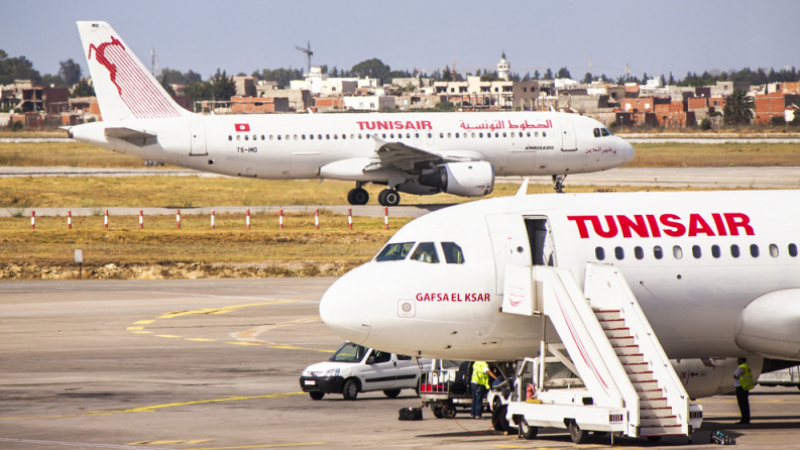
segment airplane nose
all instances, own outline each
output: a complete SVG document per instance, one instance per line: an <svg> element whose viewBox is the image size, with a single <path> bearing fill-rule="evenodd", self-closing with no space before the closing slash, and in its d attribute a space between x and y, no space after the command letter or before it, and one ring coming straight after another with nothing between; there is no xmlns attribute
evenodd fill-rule
<svg viewBox="0 0 800 450"><path fill-rule="evenodd" d="M624 157L626 163L630 161L634 158L635 154L635 151L631 144L626 141L623 141L623 159Z"/></svg>
<svg viewBox="0 0 800 450"><path fill-rule="evenodd" d="M363 344L366 340L370 331L372 311L371 304L367 295L368 290L364 289L363 282L359 283L358 273L363 271L363 267L354 270L340 278L326 291L321 300L319 310L323 322L341 337L357 344Z"/></svg>

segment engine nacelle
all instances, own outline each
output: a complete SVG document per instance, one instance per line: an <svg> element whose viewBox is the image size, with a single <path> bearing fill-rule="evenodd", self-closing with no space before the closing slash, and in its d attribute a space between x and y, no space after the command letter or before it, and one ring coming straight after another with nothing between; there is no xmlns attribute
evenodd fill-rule
<svg viewBox="0 0 800 450"><path fill-rule="evenodd" d="M420 175L419 184L429 186L454 195L466 197L478 197L488 195L493 191L494 181L494 167L486 161L448 163L436 167L432 173Z"/></svg>
<svg viewBox="0 0 800 450"><path fill-rule="evenodd" d="M728 358L724 359L714 359L703 361L699 359L684 359L679 361L671 360L674 369L684 386L690 398L694 399L713 396L714 395L731 393L735 391L733 374L738 366L736 358ZM763 366L763 358L748 357L747 362L753 373L754 380L758 379Z"/></svg>
<svg viewBox="0 0 800 450"><path fill-rule="evenodd" d="M769 293L757 298L745 307L739 315L735 337L737 345L744 350L770 357L789 359L800 359L800 289L787 289Z"/></svg>

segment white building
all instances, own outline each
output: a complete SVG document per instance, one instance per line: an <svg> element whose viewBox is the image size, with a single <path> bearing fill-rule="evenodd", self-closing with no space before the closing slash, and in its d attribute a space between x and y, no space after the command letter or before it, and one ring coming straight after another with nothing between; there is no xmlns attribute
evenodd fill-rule
<svg viewBox="0 0 800 450"><path fill-rule="evenodd" d="M395 97L381 96L374 96L343 97L345 109L359 110L376 111L391 109L395 109Z"/></svg>
<svg viewBox="0 0 800 450"><path fill-rule="evenodd" d="M498 78L505 81L510 81L510 63L506 59L504 51L501 56L501 61L497 65Z"/></svg>

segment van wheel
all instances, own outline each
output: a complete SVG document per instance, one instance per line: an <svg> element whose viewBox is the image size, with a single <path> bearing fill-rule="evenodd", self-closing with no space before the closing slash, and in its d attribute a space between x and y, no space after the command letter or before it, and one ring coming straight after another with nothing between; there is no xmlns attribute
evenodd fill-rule
<svg viewBox="0 0 800 450"><path fill-rule="evenodd" d="M500 404L496 404L492 410L492 421L495 431L508 431L509 427L509 424L506 418L507 406Z"/></svg>
<svg viewBox="0 0 800 450"><path fill-rule="evenodd" d="M431 407L433 414L437 419L440 419L444 418L443 412L441 406L437 405L431 405Z"/></svg>
<svg viewBox="0 0 800 450"><path fill-rule="evenodd" d="M383 392L387 398L394 398L398 397L401 391L400 389L394 389L390 390L384 390Z"/></svg>
<svg viewBox="0 0 800 450"><path fill-rule="evenodd" d="M309 392L309 396L314 400L320 400L324 397L325 393L323 392L316 391L314 392Z"/></svg>
<svg viewBox="0 0 800 450"><path fill-rule="evenodd" d="M588 433L583 430L577 425L576 421L572 420L569 425L569 431L571 440L576 444L580 444L586 441Z"/></svg>
<svg viewBox="0 0 800 450"><path fill-rule="evenodd" d="M529 440L533 439L537 436L539 428L537 427L533 427L529 426L524 418L522 418L519 423L519 431L523 438Z"/></svg>
<svg viewBox="0 0 800 450"><path fill-rule="evenodd" d="M346 382L343 388L343 396L345 400L350 400L354 401L357 397L359 392L359 385L357 380L351 379Z"/></svg>

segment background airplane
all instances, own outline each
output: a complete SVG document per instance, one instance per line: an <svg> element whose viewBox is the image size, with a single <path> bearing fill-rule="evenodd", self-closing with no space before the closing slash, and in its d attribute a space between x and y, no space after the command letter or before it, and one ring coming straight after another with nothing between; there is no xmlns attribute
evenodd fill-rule
<svg viewBox="0 0 800 450"><path fill-rule="evenodd" d="M417 195L430 195L444 192L460 196L479 197L492 192L496 176L552 175L559 192L565 175L606 170L629 162L635 156L632 146L595 120L578 115L549 112L359 114L245 115L208 116L194 114L178 106L106 22L77 22L103 121L70 127L69 134L72 138L114 151L197 170L236 176L272 179L303 179L316 178L354 181L356 186L348 194L349 204L367 204L370 195L361 186L370 183L388 186L377 198L382 206L399 205L401 192Z"/></svg>

